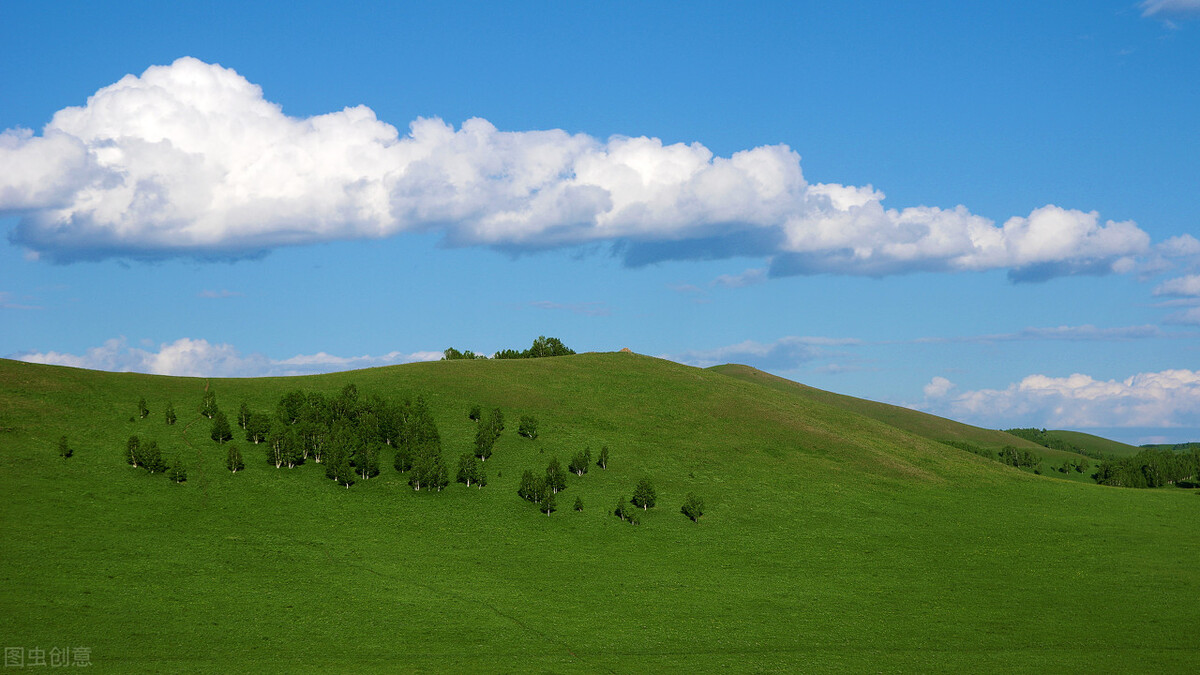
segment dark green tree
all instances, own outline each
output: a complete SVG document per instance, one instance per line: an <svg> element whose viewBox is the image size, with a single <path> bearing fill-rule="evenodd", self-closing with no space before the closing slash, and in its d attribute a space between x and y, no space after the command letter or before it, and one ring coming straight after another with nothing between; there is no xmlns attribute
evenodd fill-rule
<svg viewBox="0 0 1200 675"><path fill-rule="evenodd" d="M543 496L539 504L539 510L549 516L552 512L556 510L556 501L555 494L548 490Z"/></svg>
<svg viewBox="0 0 1200 675"><path fill-rule="evenodd" d="M581 476L587 472L590 464L590 450L586 450L575 453L567 469L576 475Z"/></svg>
<svg viewBox="0 0 1200 675"><path fill-rule="evenodd" d="M165 416L165 421L167 425L174 425L177 421L177 416L172 402L169 401L166 406L164 414Z"/></svg>
<svg viewBox="0 0 1200 675"><path fill-rule="evenodd" d="M246 428L246 440L251 443L258 444L266 441L271 429L270 419L266 415L256 414L249 417Z"/></svg>
<svg viewBox="0 0 1200 675"><path fill-rule="evenodd" d="M128 464L136 467L141 465L140 446L140 438L134 434L128 438L125 454L125 458Z"/></svg>
<svg viewBox="0 0 1200 675"><path fill-rule="evenodd" d="M462 483L469 487L474 483L479 483L480 464L475 456L470 453L462 453L460 456L456 481Z"/></svg>
<svg viewBox="0 0 1200 675"><path fill-rule="evenodd" d="M535 501L535 480L532 470L525 470L519 483L518 494L521 498L527 501Z"/></svg>
<svg viewBox="0 0 1200 675"><path fill-rule="evenodd" d="M355 454L353 460L355 467L356 473L364 479L368 479L378 475L380 470L380 444L376 441L369 441L360 443L358 450Z"/></svg>
<svg viewBox="0 0 1200 675"><path fill-rule="evenodd" d="M326 465L326 475L348 489L355 481L355 474L351 462L350 452L343 446L331 444Z"/></svg>
<svg viewBox="0 0 1200 675"><path fill-rule="evenodd" d="M139 415L142 420L148 417L150 413L149 408L148 410L146 399L143 397L139 399L138 405Z"/></svg>
<svg viewBox="0 0 1200 675"><path fill-rule="evenodd" d="M248 429L248 428L252 414L246 402L243 401L240 405L237 417L237 425L244 430Z"/></svg>
<svg viewBox="0 0 1200 675"><path fill-rule="evenodd" d="M156 473L165 471L167 467L161 455L161 452L156 441L152 440L140 448L139 455L140 459L140 463L149 473Z"/></svg>
<svg viewBox="0 0 1200 675"><path fill-rule="evenodd" d="M532 439L538 438L538 421L534 416L524 415L519 419L518 435Z"/></svg>
<svg viewBox="0 0 1200 675"><path fill-rule="evenodd" d="M607 469L607 465L609 456L609 452L607 446L602 446L597 463L602 469Z"/></svg>
<svg viewBox="0 0 1200 675"><path fill-rule="evenodd" d="M469 409L468 414L468 419L478 422L481 418L482 413L480 404L475 404Z"/></svg>
<svg viewBox="0 0 1200 675"><path fill-rule="evenodd" d="M65 459L71 457L74 451L69 446L67 436L64 435L59 438L58 445L58 452L59 456Z"/></svg>
<svg viewBox="0 0 1200 675"><path fill-rule="evenodd" d="M655 489L648 479L643 478L636 486L631 502L635 505L645 510L655 505L656 497Z"/></svg>
<svg viewBox="0 0 1200 675"><path fill-rule="evenodd" d="M566 487L566 473L562 468L557 457L553 457L549 463L546 470L546 486L551 492L555 494Z"/></svg>
<svg viewBox="0 0 1200 675"><path fill-rule="evenodd" d="M176 458L171 467L167 472L167 478L175 482L180 483L187 481L187 474L186 469L182 464L180 459Z"/></svg>
<svg viewBox="0 0 1200 675"><path fill-rule="evenodd" d="M228 448L227 452L226 465L227 469L234 473L245 468L244 462L240 451L236 445L231 444Z"/></svg>
<svg viewBox="0 0 1200 675"><path fill-rule="evenodd" d="M204 416L211 419L216 413L218 408L214 391L206 391L203 396L200 409L200 413Z"/></svg>
<svg viewBox="0 0 1200 675"><path fill-rule="evenodd" d="M215 442L222 443L231 440L233 436L231 428L225 415L222 411L217 410L212 417L213 421L211 427L210 436Z"/></svg>
<svg viewBox="0 0 1200 675"><path fill-rule="evenodd" d="M693 493L688 493L680 512L695 522L703 514L704 504L702 499Z"/></svg>
<svg viewBox="0 0 1200 675"><path fill-rule="evenodd" d="M573 506L573 510L577 512L582 511L584 507L582 502L581 497L577 496Z"/></svg>
<svg viewBox="0 0 1200 675"><path fill-rule="evenodd" d="M619 498L612 513L623 521L627 519L627 501L623 498Z"/></svg>
<svg viewBox="0 0 1200 675"><path fill-rule="evenodd" d="M474 444L475 445L474 456L485 462L492 454L493 448L497 437L492 428L486 424L480 424L477 428Z"/></svg>

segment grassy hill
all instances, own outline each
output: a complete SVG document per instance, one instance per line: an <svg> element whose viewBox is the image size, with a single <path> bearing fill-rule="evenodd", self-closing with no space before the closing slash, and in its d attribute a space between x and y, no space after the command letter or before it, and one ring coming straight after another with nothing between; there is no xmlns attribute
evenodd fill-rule
<svg viewBox="0 0 1200 675"><path fill-rule="evenodd" d="M928 439L900 421L831 403L833 395L801 395L778 382L754 381L632 354L589 354L533 360L435 362L300 378L208 380L105 373L0 360L0 639L12 647L86 646L97 669L125 672L529 671L596 672L751 670L942 671L1187 671L1194 669L1200 610L1190 601L1200 581L1194 553L1200 546L1200 500L1186 490L1122 490L1030 475ZM347 383L393 399L423 394L435 413L448 462L470 447L476 426L465 417L469 405L500 406L510 422L487 465L489 486L414 493L385 457L383 474L345 489L325 479L320 465L276 470L254 446L240 441L248 469L231 475L197 408L207 386L231 416L243 400L255 411L270 411L282 393L296 388L333 394ZM611 467L571 479L549 518L515 495L521 472L602 444L611 448ZM160 442L168 462L179 456L188 465L189 481L179 485L124 464L121 451L131 433ZM642 476L654 479L659 500L636 528L608 514ZM689 490L705 497L706 514L695 524L677 512ZM521 413L539 417L542 435L534 442L512 433ZM66 433L76 456L57 458L55 443ZM946 428L979 440L996 437L943 421ZM130 421L143 395L152 409L149 419ZM181 422L167 427L161 411L173 402ZM569 511L577 495L586 509Z"/></svg>
<svg viewBox="0 0 1200 675"><path fill-rule="evenodd" d="M949 441L963 443L993 452L1009 446L1028 451L1043 460L1045 473L1049 474L1065 461L1092 463L1089 459L1077 453L1049 448L1002 431L975 427L908 408L833 393L804 385L741 364L726 364L712 367L708 370L742 380L759 384L799 397L855 413L934 441L943 442ZM1081 482L1092 482L1088 472L1071 471L1067 474L1055 473L1058 477ZM1107 440L1097 437L1090 437L1098 442Z"/></svg>
<svg viewBox="0 0 1200 675"><path fill-rule="evenodd" d="M1076 431L1056 430L1047 430L1047 437L1060 439L1066 443L1093 453L1099 453L1105 456L1114 457L1123 457L1136 455L1142 448L1086 433Z"/></svg>

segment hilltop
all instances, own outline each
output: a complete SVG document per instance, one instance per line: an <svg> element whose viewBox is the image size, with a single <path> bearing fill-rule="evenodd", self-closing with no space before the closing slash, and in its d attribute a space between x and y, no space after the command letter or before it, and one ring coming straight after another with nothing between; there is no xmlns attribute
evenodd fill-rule
<svg viewBox="0 0 1200 675"><path fill-rule="evenodd" d="M625 672L635 670L1088 670L1187 670L1200 610L1183 600L1200 581L1192 554L1200 544L1199 502L1186 489L1132 490L1091 485L1018 471L939 441L1017 444L994 432L823 392L734 367L702 370L628 352L534 359L442 361L298 378L205 379L107 373L0 360L0 522L6 547L0 561L0 633L9 644L90 646L93 662L127 671L530 670ZM269 413L283 394L296 389L333 396L348 384L391 400L423 396L435 418L448 462L470 447L477 427L467 416L469 406L500 407L510 422L487 463L488 487L414 492L384 457L382 474L344 490L325 478L319 466L277 469L239 437L247 469L232 475L197 410L206 388L231 416L241 404ZM546 517L515 494L522 471L601 445L611 448L610 467L569 478L558 512ZM158 441L165 457L187 463L189 480L179 485L124 464L121 451L131 434ZM658 502L635 528L611 516L612 504L647 476L657 486ZM689 491L704 497L706 514L695 524L678 512ZM541 433L535 441L514 434L520 415L536 415ZM59 435L69 436L75 456L64 460L54 450ZM168 427L160 415L170 400L180 421ZM134 416L141 396L151 411L145 420ZM586 507L579 513L567 507L578 496Z"/></svg>

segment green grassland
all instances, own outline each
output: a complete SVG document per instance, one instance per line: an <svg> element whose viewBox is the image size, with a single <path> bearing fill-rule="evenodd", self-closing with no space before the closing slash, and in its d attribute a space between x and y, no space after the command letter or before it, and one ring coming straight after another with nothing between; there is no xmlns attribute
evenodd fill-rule
<svg viewBox="0 0 1200 675"><path fill-rule="evenodd" d="M725 364L708 369L726 375L772 388L864 416L933 441L965 443L993 453L1007 446L1027 451L1043 461L1043 473L1078 482L1092 483L1091 471L1060 473L1053 470L1065 461L1082 463L1086 466L1095 465L1094 461L1078 453L1049 448L1002 431L975 427L908 408L833 393L804 385L741 364ZM1077 434L1081 438L1094 439L1096 445L1103 443L1118 446L1122 444L1086 434ZM1051 432L1055 434L1071 434L1074 432Z"/></svg>
<svg viewBox="0 0 1200 675"><path fill-rule="evenodd" d="M1062 430L1047 430L1047 437L1056 438L1075 447L1081 448L1087 452L1100 454L1107 457L1124 457L1136 455L1143 448L1082 432Z"/></svg>
<svg viewBox="0 0 1200 675"><path fill-rule="evenodd" d="M937 442L867 403L838 406L830 396L631 354L589 354L541 359L435 362L300 378L211 380L105 373L0 360L0 638L6 646L88 646L97 672L704 672L722 669L765 672L1194 672L1198 664L1200 501L1190 490L1108 488L1019 471ZM254 446L239 440L248 468L234 475L223 468L224 450L208 438L209 422L195 413L207 385L231 417L242 401L265 413L289 389L335 393L352 381L363 395L424 396L436 415L448 464L470 448L476 426L465 415L471 403L502 407L509 423L487 465L489 486L413 492L384 456L382 475L344 489L327 480L319 464L276 470ZM610 468L570 477L557 512L547 517L515 495L521 472L602 444L611 448ZM188 464L189 481L177 485L124 464L124 442L135 433ZM635 528L608 514L647 475L657 486L658 502ZM705 515L695 524L678 513L689 490L705 498ZM533 442L513 433L522 413L539 417L541 436ZM989 432L941 421L960 436L1020 445ZM56 439L66 433L76 454L57 458ZM143 395L152 411L149 419L129 421ZM161 412L173 400L180 422L167 427ZM569 509L577 495L586 506L579 514Z"/></svg>

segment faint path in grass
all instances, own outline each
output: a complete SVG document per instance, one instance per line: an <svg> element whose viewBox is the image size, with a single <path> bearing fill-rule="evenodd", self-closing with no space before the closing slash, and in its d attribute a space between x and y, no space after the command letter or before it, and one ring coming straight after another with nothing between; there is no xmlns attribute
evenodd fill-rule
<svg viewBox="0 0 1200 675"><path fill-rule="evenodd" d="M207 508L208 504L208 500L207 483L204 468L203 458L201 449L193 445L187 437L188 430L204 416L197 414L198 415L186 424L181 432L181 437L183 441L187 446L195 451L196 460L195 463L195 472L198 476L197 479L202 493L201 504L202 508ZM205 391L208 389L208 381L206 378Z"/></svg>

